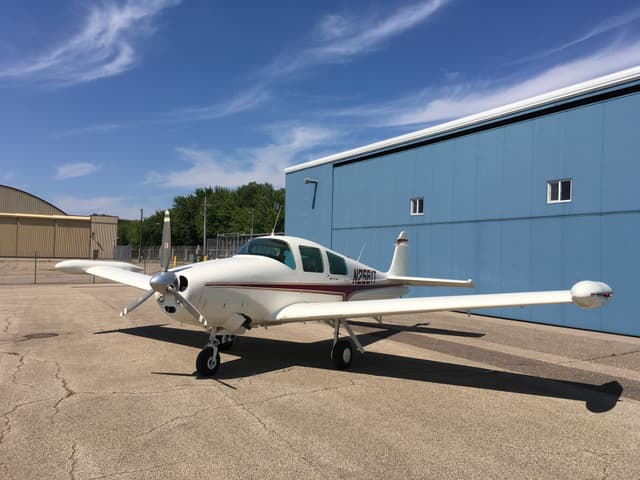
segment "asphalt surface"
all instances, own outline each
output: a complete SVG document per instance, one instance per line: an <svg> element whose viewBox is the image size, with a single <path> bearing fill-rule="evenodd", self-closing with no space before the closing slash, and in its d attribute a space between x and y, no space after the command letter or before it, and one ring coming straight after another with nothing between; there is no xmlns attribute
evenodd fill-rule
<svg viewBox="0 0 640 480"><path fill-rule="evenodd" d="M333 371L329 360L332 328L318 322L253 330L224 355L217 379L198 378L194 373L194 361L208 334L169 323L151 300L123 320L117 312L140 295L137 290L119 285L0 285L0 479L88 479L221 478L227 479L304 478L393 479L397 478L640 479L640 339L451 313L388 318L383 325L362 320L353 325L368 353L356 356L350 371Z"/></svg>

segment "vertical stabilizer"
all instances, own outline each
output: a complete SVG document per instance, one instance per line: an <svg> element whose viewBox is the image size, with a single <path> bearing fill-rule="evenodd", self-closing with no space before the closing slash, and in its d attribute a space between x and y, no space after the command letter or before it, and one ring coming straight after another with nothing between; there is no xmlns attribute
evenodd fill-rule
<svg viewBox="0 0 640 480"><path fill-rule="evenodd" d="M405 231L403 231L397 236L395 249L391 265L387 273L390 275L401 276L407 276L409 267L408 237Z"/></svg>

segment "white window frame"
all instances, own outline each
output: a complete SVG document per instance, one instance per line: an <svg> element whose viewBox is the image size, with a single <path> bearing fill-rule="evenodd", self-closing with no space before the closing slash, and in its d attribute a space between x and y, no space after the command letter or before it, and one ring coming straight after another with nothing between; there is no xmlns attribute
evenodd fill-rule
<svg viewBox="0 0 640 480"><path fill-rule="evenodd" d="M424 197L414 197L410 199L410 215L413 216L417 216L424 215Z"/></svg>
<svg viewBox="0 0 640 480"><path fill-rule="evenodd" d="M573 197L573 183L571 178L566 178L562 179L551 180L547 181L547 204L568 203L572 201ZM569 182L569 188L570 190L569 195L569 199L562 199L562 182ZM558 199L551 199L552 188L557 183L558 191Z"/></svg>

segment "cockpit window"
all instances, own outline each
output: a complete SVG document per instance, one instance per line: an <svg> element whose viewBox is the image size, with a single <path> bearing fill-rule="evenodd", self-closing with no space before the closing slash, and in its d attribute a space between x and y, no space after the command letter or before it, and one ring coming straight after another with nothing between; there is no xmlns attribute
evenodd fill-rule
<svg viewBox="0 0 640 480"><path fill-rule="evenodd" d="M267 257L277 260L286 265L291 269L295 269L295 261L289 245L285 241L269 238L257 238L251 240L241 247L237 254L242 255L255 255Z"/></svg>
<svg viewBox="0 0 640 480"><path fill-rule="evenodd" d="M347 275L347 267L346 262L344 258L336 254L326 251L329 263L330 271L331 274L342 275Z"/></svg>
<svg viewBox="0 0 640 480"><path fill-rule="evenodd" d="M323 262L321 253L319 249L314 247L303 246L299 246L300 253L302 261L303 269L306 272L313 272L322 273L324 270Z"/></svg>

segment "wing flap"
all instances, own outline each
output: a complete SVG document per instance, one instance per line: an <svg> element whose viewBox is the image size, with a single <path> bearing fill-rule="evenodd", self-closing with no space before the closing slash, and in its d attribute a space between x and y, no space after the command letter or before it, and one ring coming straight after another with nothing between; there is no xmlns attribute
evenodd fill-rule
<svg viewBox="0 0 640 480"><path fill-rule="evenodd" d="M352 318L378 316L397 314L406 314L456 310L471 310L487 308L572 303L572 297L569 290L553 291L489 294L409 298L353 301L349 302L322 302L293 304L284 308L274 316L274 321L279 323L346 318Z"/></svg>

